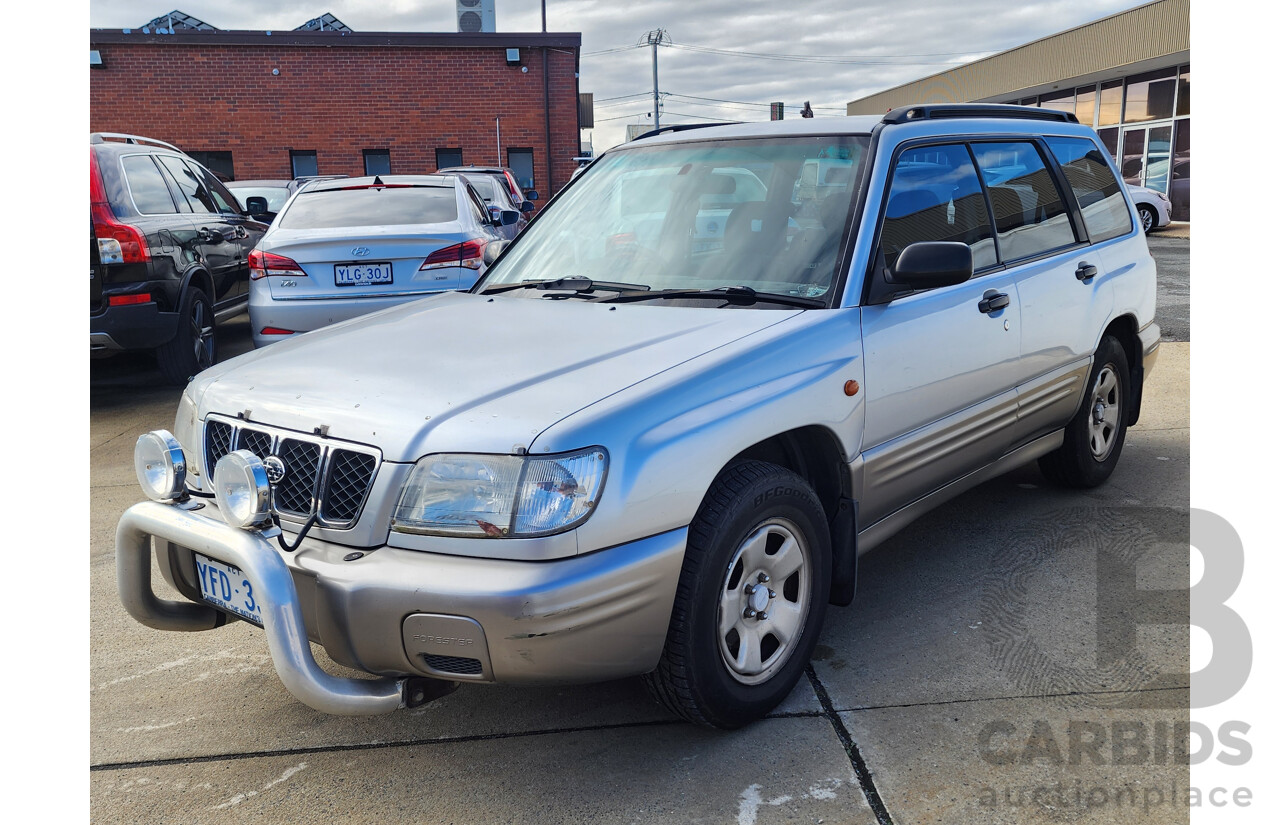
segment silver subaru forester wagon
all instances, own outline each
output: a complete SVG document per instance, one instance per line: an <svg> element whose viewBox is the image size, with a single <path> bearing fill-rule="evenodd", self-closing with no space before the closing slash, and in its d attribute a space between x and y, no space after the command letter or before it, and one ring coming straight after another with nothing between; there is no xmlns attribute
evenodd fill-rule
<svg viewBox="0 0 1280 825"><path fill-rule="evenodd" d="M489 244L490 270L475 287L374 313L235 358L197 375L182 395L174 428L141 436L134 458L149 499L125 512L116 535L120 598L133 617L156 629L201 632L237 619L263 626L278 676L298 699L328 714L375 714L424 703L464 683L579 683L641 674L666 708L695 723L731 729L766 714L790 692L810 658L828 606L851 602L858 558L926 510L995 475L1035 459L1050 480L1076 488L1103 484L1118 462L1158 348L1155 268L1133 206L1096 134L1068 114L1006 106L941 105L898 109L885 116L759 123L657 133L605 153L560 193L514 242ZM307 640L321 644L333 660L381 678L343 679L318 668ZM186 601L159 599L150 585L152 537L160 570Z"/></svg>

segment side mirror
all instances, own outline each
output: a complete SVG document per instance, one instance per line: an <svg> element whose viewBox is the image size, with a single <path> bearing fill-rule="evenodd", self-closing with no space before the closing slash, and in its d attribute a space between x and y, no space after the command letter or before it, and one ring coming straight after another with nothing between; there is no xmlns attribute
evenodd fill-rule
<svg viewBox="0 0 1280 825"><path fill-rule="evenodd" d="M522 213L529 214L534 211L534 206L532 202L528 200L524 200L520 205L520 209Z"/></svg>
<svg viewBox="0 0 1280 825"><path fill-rule="evenodd" d="M892 268L891 282L913 289L927 289L963 283L969 280L973 273L972 249L966 243L943 241L913 242L900 252Z"/></svg>
<svg viewBox="0 0 1280 825"><path fill-rule="evenodd" d="M482 254L482 259L486 267L492 264L502 252L510 243L510 241L504 240L490 242L486 245Z"/></svg>
<svg viewBox="0 0 1280 825"><path fill-rule="evenodd" d="M535 190L529 190L524 193L525 199L529 201L535 201L539 199L539 193Z"/></svg>
<svg viewBox="0 0 1280 825"><path fill-rule="evenodd" d="M522 217L520 212L513 210L501 210L501 226L508 226L516 224L520 219Z"/></svg>
<svg viewBox="0 0 1280 825"><path fill-rule="evenodd" d="M257 217L269 213L267 198L259 196L251 196L246 199L245 203L247 212L252 216Z"/></svg>

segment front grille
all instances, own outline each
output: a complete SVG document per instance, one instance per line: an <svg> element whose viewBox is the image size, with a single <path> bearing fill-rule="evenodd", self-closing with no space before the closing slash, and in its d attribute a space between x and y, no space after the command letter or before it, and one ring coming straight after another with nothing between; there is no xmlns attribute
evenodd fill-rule
<svg viewBox="0 0 1280 825"><path fill-rule="evenodd" d="M273 487L272 506L276 513L302 521L316 513L319 525L339 528L350 527L359 515L371 487L379 461L378 454L367 447L341 446L329 439L312 438L292 432L255 424L233 423L211 418L205 425L205 448L207 475L212 482L217 460L233 450L246 449L263 459L274 454L285 464L285 477Z"/></svg>
<svg viewBox="0 0 1280 825"><path fill-rule="evenodd" d="M479 660L471 658L423 654L424 659L428 667L439 672L467 675L480 675L482 671L482 664Z"/></svg>

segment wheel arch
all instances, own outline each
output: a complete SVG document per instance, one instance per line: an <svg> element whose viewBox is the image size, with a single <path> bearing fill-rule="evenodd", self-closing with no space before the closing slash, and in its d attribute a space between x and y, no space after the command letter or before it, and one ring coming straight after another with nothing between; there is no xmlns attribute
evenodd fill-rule
<svg viewBox="0 0 1280 825"><path fill-rule="evenodd" d="M810 425L782 432L758 442L736 454L721 471L742 461L757 460L777 465L795 473L809 483L817 495L828 521L832 551L832 567L830 603L842 606L850 604L855 591L857 558L856 535L856 504L852 498L852 481L839 439L826 426Z"/></svg>
<svg viewBox="0 0 1280 825"><path fill-rule="evenodd" d="M211 308L216 305L216 297L212 277L208 271L201 266L197 265L191 267L184 273L178 293L175 297L175 307L180 306L182 293L192 286L202 289L209 299Z"/></svg>
<svg viewBox="0 0 1280 825"><path fill-rule="evenodd" d="M1099 338L1099 346L1103 337L1111 336L1119 342L1127 357L1129 368L1129 412L1127 424L1131 426L1137 422L1140 414L1144 374L1142 359L1142 347L1138 332L1138 324L1136 318L1129 313L1118 317L1110 322Z"/></svg>

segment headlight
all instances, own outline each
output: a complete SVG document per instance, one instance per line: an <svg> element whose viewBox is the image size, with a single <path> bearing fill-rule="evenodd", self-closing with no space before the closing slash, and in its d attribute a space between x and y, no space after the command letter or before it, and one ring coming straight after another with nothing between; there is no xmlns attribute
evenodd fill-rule
<svg viewBox="0 0 1280 825"><path fill-rule="evenodd" d="M136 474L139 482L147 496L156 501L171 501L182 497L185 492L186 460L180 444L167 430L157 430L140 436L136 442L134 456Z"/></svg>
<svg viewBox="0 0 1280 825"><path fill-rule="evenodd" d="M270 486L262 461L249 450L242 449L227 454L218 460L214 470L214 493L221 513L230 525L246 529L256 527L267 522L270 517Z"/></svg>
<svg viewBox="0 0 1280 825"><path fill-rule="evenodd" d="M408 533L480 537L508 537L545 535L567 530L581 523L593 512L603 486L608 463L607 454L600 446L571 453L543 456L444 454L426 456L418 462L403 489L393 517L392 530Z"/></svg>

